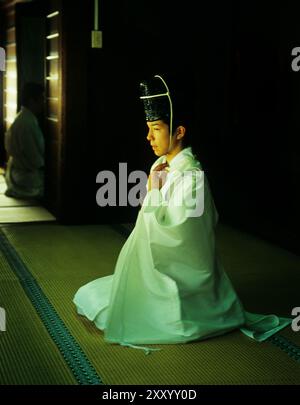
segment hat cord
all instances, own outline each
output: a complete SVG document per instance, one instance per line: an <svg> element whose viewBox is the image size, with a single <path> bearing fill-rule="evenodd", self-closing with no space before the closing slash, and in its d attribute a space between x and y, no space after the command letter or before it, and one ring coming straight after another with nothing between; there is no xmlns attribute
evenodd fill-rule
<svg viewBox="0 0 300 405"><path fill-rule="evenodd" d="M167 92L163 95L167 95L168 99L169 99L170 109L170 122L169 127L170 131L169 141L169 145L167 153L170 152L172 144L172 138L173 120L173 112L172 101L170 95L169 89L166 83L163 78L159 75L155 75L155 77L160 78L165 86L167 90Z"/></svg>

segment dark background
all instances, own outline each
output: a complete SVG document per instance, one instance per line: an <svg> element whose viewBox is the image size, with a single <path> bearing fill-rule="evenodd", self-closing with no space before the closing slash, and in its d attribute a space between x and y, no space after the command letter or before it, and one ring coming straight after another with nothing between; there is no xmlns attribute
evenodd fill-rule
<svg viewBox="0 0 300 405"><path fill-rule="evenodd" d="M299 150L300 118L300 72L293 72L291 68L293 47L300 46L300 1L291 0L283 2L248 0L185 2L132 0L100 1L100 28L103 32L104 49L91 49L90 40L93 24L93 1L63 1L57 1L61 8L63 75L65 97L61 105L64 122L62 168L59 181L61 197L59 206L53 206L50 197L46 204L62 223L105 223L134 221L138 209L130 207L101 208L96 205L96 174L102 170L113 170L117 175L119 162L128 162L128 170L148 171L155 158L146 140L147 131L138 91L138 82L151 73L169 70L195 76L196 103L198 114L198 130L193 135L194 149L209 180L220 216L220 221L255 234L300 254L299 241L300 169ZM58 181L50 172L48 181ZM47 8L51 2L39 1Z"/></svg>
<svg viewBox="0 0 300 405"><path fill-rule="evenodd" d="M237 226L299 251L299 199L300 168L299 149L300 119L299 115L300 87L300 75L291 70L291 49L300 43L300 26L297 20L300 10L300 5L295 1L281 2L261 1L214 1L197 3L190 1L175 5L169 1L154 1L150 2L124 1L119 7L106 3L103 13L104 48L101 55L92 50L90 54L91 88L91 117L97 117L99 113L98 89L103 87L102 100L102 121L90 122L90 132L95 138L95 154L96 172L104 166L112 167L111 153L119 157L114 162L127 161L135 168L147 170L154 157L145 140L146 130L139 104L137 88L138 79L151 72L166 69L196 75L198 118L198 131L193 136L195 149L211 184L221 221ZM101 150L109 151L105 157Z"/></svg>

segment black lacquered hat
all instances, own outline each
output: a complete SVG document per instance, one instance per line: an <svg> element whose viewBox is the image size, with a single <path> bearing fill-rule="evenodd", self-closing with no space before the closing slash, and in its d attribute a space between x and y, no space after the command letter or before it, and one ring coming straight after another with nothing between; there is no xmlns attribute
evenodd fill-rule
<svg viewBox="0 0 300 405"><path fill-rule="evenodd" d="M153 121L163 119L170 122L172 118L172 103L169 90L167 85L164 79L160 75L155 75L154 77L144 81L140 82L140 91L141 95L140 98L143 102L146 119L148 121Z"/></svg>

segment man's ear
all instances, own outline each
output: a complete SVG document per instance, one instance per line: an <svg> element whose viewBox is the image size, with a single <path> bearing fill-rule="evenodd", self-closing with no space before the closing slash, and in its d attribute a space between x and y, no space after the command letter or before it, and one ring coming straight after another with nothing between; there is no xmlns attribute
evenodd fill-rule
<svg viewBox="0 0 300 405"><path fill-rule="evenodd" d="M176 139L179 140L183 138L186 132L186 128L183 126L178 126L176 130Z"/></svg>

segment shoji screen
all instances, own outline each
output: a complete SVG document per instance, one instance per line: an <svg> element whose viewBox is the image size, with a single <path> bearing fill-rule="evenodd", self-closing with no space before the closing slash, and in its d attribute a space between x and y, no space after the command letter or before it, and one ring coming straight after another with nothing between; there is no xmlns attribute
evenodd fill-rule
<svg viewBox="0 0 300 405"><path fill-rule="evenodd" d="M6 28L5 31L5 43L4 43L6 51L6 70L4 76L4 98L3 96L4 104L4 128L5 130L10 126L14 119L16 115L17 111L17 74L16 51L16 40L15 17L15 2L11 2L6 6L5 11Z"/></svg>
<svg viewBox="0 0 300 405"><path fill-rule="evenodd" d="M61 2L57 1L51 1L46 18L46 37L47 41L46 50L46 125L47 136L46 141L47 150L46 173L47 192L48 196L47 200L49 201L52 209L56 211L60 204L61 159L61 140L62 134L61 111L61 100L62 96L61 91L61 32L60 24L61 18L59 7Z"/></svg>

